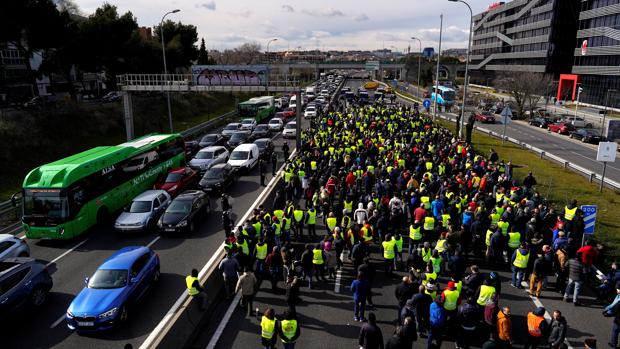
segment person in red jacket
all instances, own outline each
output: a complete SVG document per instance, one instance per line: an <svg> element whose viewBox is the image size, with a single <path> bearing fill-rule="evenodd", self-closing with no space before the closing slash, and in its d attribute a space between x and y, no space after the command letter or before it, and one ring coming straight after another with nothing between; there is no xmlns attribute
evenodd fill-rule
<svg viewBox="0 0 620 349"><path fill-rule="evenodd" d="M596 260L598 256L598 251L594 245L593 241L587 240L584 246L577 250L577 254L581 253L581 261L584 268L584 272L586 275L590 273L592 266Z"/></svg>

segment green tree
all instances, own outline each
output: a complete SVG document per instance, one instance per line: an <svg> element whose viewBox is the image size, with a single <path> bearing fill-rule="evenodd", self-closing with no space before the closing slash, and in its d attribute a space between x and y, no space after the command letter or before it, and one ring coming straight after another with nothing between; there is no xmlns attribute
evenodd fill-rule
<svg viewBox="0 0 620 349"><path fill-rule="evenodd" d="M175 22L168 20L163 23L163 32L166 54L167 67L169 72L173 72L178 68L188 67L194 61L198 58L199 51L196 46L198 39L197 28L193 25L186 25L180 22ZM154 33L156 37L157 43L161 44L161 28L159 25L154 27ZM159 49L162 50L160 45Z"/></svg>
<svg viewBox="0 0 620 349"><path fill-rule="evenodd" d="M57 27L59 21L61 21L60 14L52 0L21 0L17 1L0 1L0 42L7 42L18 50L23 58L27 69L28 78L34 86L36 83L36 76L33 70L29 59L32 57L33 53L45 49L50 48L55 39L55 31L49 29L52 27ZM34 88L34 93L38 95L38 90Z"/></svg>
<svg viewBox="0 0 620 349"><path fill-rule="evenodd" d="M202 38L198 54L197 64L204 65L209 64L209 58L208 53L206 49L206 46L204 38Z"/></svg>

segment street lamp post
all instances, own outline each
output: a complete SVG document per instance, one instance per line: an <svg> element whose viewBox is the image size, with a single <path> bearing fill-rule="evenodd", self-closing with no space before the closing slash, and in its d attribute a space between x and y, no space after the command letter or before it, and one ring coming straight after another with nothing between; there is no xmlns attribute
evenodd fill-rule
<svg viewBox="0 0 620 349"><path fill-rule="evenodd" d="M269 40L267 44L267 48L266 52L267 56L267 66L266 89L268 89L269 80L270 70L270 64L271 64L269 52L269 47L270 43L279 40L276 38L272 38L274 39Z"/></svg>
<svg viewBox="0 0 620 349"><path fill-rule="evenodd" d="M437 116L438 104L438 100L439 76L440 63L441 49L442 40L443 20L443 14L441 14L440 17L440 28L439 43L437 60L436 75L435 86L434 90L435 96L434 101L434 105L433 120L436 120Z"/></svg>
<svg viewBox="0 0 620 349"><path fill-rule="evenodd" d="M604 136L605 126L605 122L607 110L609 102L610 93L613 92L617 92L617 90L615 89L608 89L607 92L605 106L604 110L603 115L601 130L601 136Z"/></svg>
<svg viewBox="0 0 620 349"><path fill-rule="evenodd" d="M166 81L168 81L168 76L166 60L165 47L163 26L164 20L167 15L176 13L180 12L179 8L174 10L166 13L162 18L160 24L160 32L162 47L162 51L164 70L164 74ZM167 104L169 124L170 132L172 133L174 132L173 127L171 108L170 96L170 92L167 86L166 90L167 98Z"/></svg>
<svg viewBox="0 0 620 349"><path fill-rule="evenodd" d="M472 40L473 22L473 12L469 4L463 0L447 0L453 2L460 2L466 5L470 12L470 22L469 31L468 46L466 58L466 67L464 81L463 99L462 104L460 122L459 133L459 137L463 138L464 119L467 94L469 78L468 75L468 70L470 58L471 44Z"/></svg>
<svg viewBox="0 0 620 349"><path fill-rule="evenodd" d="M419 44L419 50L418 65L417 84L417 91L419 95L420 89L420 83L421 67L422 47L421 41L419 38L415 37L411 37L412 40L418 40Z"/></svg>

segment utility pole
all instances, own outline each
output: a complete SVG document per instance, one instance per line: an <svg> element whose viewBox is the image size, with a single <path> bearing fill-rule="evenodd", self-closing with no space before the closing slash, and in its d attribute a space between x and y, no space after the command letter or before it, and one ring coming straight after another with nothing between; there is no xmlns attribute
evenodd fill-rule
<svg viewBox="0 0 620 349"><path fill-rule="evenodd" d="M439 43L437 60L436 75L435 86L434 91L435 95L434 102L434 106L433 119L436 120L437 116L437 110L438 106L437 101L438 100L437 96L439 84L439 76L440 60L441 52L442 36L443 18L443 14L441 14L440 17L440 30Z"/></svg>

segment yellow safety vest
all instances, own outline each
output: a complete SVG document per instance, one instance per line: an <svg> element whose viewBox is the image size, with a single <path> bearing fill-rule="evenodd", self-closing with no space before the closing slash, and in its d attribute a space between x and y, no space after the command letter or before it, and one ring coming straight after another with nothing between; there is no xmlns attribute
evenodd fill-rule
<svg viewBox="0 0 620 349"><path fill-rule="evenodd" d="M291 223L291 219L289 218L283 217L282 220L283 227L284 231L288 231L290 228Z"/></svg>
<svg viewBox="0 0 620 349"><path fill-rule="evenodd" d="M576 215L577 207L572 208L574 209L569 209L566 205L565 207L565 211L564 216L565 220L572 221Z"/></svg>
<svg viewBox="0 0 620 349"><path fill-rule="evenodd" d="M317 169L317 162L315 161L311 161L310 166L311 164L311 170L316 171Z"/></svg>
<svg viewBox="0 0 620 349"><path fill-rule="evenodd" d="M246 240L245 241L244 239L243 244L241 244L237 242L236 245L242 249L242 253L246 254L244 255L249 255L249 249L248 244Z"/></svg>
<svg viewBox="0 0 620 349"><path fill-rule="evenodd" d="M295 221L299 223L302 220L304 215L304 211L302 210L294 210L293 216L294 216Z"/></svg>
<svg viewBox="0 0 620 349"><path fill-rule="evenodd" d="M425 217L424 221L423 228L428 231L429 230L433 230L435 225L435 218L433 217Z"/></svg>
<svg viewBox="0 0 620 349"><path fill-rule="evenodd" d="M352 211L353 207L353 201L348 201L350 202L344 201L344 209L350 211Z"/></svg>
<svg viewBox="0 0 620 349"><path fill-rule="evenodd" d="M409 229L409 235L410 239L417 241L421 240L422 238L421 227L414 228L412 224Z"/></svg>
<svg viewBox="0 0 620 349"><path fill-rule="evenodd" d="M280 221L284 215L284 211L282 210L276 210L275 209L274 214Z"/></svg>
<svg viewBox="0 0 620 349"><path fill-rule="evenodd" d="M486 237L485 242L487 246L490 246L490 241L491 237L494 232L490 230L487 230L486 235Z"/></svg>
<svg viewBox="0 0 620 349"><path fill-rule="evenodd" d="M502 221L500 220L497 224L498 226L501 230L503 235L506 236L507 236L508 232L509 224L508 222Z"/></svg>
<svg viewBox="0 0 620 349"><path fill-rule="evenodd" d="M434 273L438 273L441 271L441 267L442 259L441 257L435 258L436 257L431 257L430 259L433 269Z"/></svg>
<svg viewBox="0 0 620 349"><path fill-rule="evenodd" d="M384 251L383 250L383 255L385 259L394 259L395 257L394 246L395 248L395 242L396 241L393 240L389 241L383 241L382 244Z"/></svg>
<svg viewBox="0 0 620 349"><path fill-rule="evenodd" d="M342 220L341 223L341 229L343 230L347 230L350 228L351 224L351 219L350 217L345 215Z"/></svg>
<svg viewBox="0 0 620 349"><path fill-rule="evenodd" d="M422 203L424 204L424 208L426 209L430 209L431 206L430 201L430 197L426 196L423 196L420 198Z"/></svg>
<svg viewBox="0 0 620 349"><path fill-rule="evenodd" d="M281 224L277 222L274 222L273 225L275 225L274 234L276 237L281 235Z"/></svg>
<svg viewBox="0 0 620 349"><path fill-rule="evenodd" d="M445 300L443 305L445 310L451 311L456 309L457 307L458 300L459 296L459 291L457 290L452 290L446 289L444 292L444 296Z"/></svg>
<svg viewBox="0 0 620 349"><path fill-rule="evenodd" d="M327 224L329 231L333 231L337 224L337 219L334 217L330 217L326 219Z"/></svg>
<svg viewBox="0 0 620 349"><path fill-rule="evenodd" d="M282 333L284 338L281 339L283 343L287 343L289 340L293 338L297 330L297 320L282 320L281 323Z"/></svg>
<svg viewBox="0 0 620 349"><path fill-rule="evenodd" d="M322 253L323 251L319 249L314 249L313 252L313 264L317 265L321 265L324 263Z"/></svg>
<svg viewBox="0 0 620 349"><path fill-rule="evenodd" d="M445 228L447 224L447 221L452 217L448 214L442 214L441 217L442 219L442 223Z"/></svg>
<svg viewBox="0 0 620 349"><path fill-rule="evenodd" d="M432 279L432 280L436 280L437 278L437 273L434 271L431 273L426 272L424 280L422 280L422 284L425 285Z"/></svg>
<svg viewBox="0 0 620 349"><path fill-rule="evenodd" d="M254 229L255 228L257 238L259 236L260 236L261 231L262 227L262 226L260 222L257 222L253 224Z"/></svg>
<svg viewBox="0 0 620 349"><path fill-rule="evenodd" d="M431 251L430 247L427 251L425 248L422 248L422 257L424 262L426 263L430 260L431 256Z"/></svg>
<svg viewBox="0 0 620 349"><path fill-rule="evenodd" d="M446 239L439 239L436 244L435 248L439 253L443 253L446 249L446 245L447 241Z"/></svg>
<svg viewBox="0 0 620 349"><path fill-rule="evenodd" d="M268 246L265 242L263 245L257 244L256 247L256 258L260 260L264 260L265 259L267 255Z"/></svg>
<svg viewBox="0 0 620 349"><path fill-rule="evenodd" d="M497 193L496 196L496 202L497 204L501 204L503 201L505 194L503 193Z"/></svg>
<svg viewBox="0 0 620 349"><path fill-rule="evenodd" d="M520 239L521 234L518 232L511 232L507 235L509 235L508 247L515 249L518 248L521 242Z"/></svg>
<svg viewBox="0 0 620 349"><path fill-rule="evenodd" d="M432 299L435 299L437 296L437 291L434 291L430 292L427 290L425 290L425 293L430 296L431 296Z"/></svg>
<svg viewBox="0 0 620 349"><path fill-rule="evenodd" d="M492 299L496 292L495 287L486 285L482 285L480 290L480 294L478 299L477 302L480 306L485 306L491 302L492 302Z"/></svg>
<svg viewBox="0 0 620 349"><path fill-rule="evenodd" d="M496 213L490 215L491 219L491 224L497 224L499 222L500 218L500 214Z"/></svg>
<svg viewBox="0 0 620 349"><path fill-rule="evenodd" d="M401 235L400 239L395 239L395 237L392 237L392 239L395 243L396 245L396 249L398 253L402 252L403 240Z"/></svg>
<svg viewBox="0 0 620 349"><path fill-rule="evenodd" d="M191 296L195 296L195 295L199 294L199 290L194 287L193 286L194 281L198 281L199 280L197 277L187 276L186 279L186 285L188 290L188 294Z"/></svg>
<svg viewBox="0 0 620 349"><path fill-rule="evenodd" d="M316 223L316 210L314 209L310 209L308 212L308 220L307 224L312 225Z"/></svg>
<svg viewBox="0 0 620 349"><path fill-rule="evenodd" d="M440 164L439 166L438 164L438 173L441 177L441 175L445 174L446 166L444 164Z"/></svg>
<svg viewBox="0 0 620 349"><path fill-rule="evenodd" d="M526 255L521 254L520 250L516 250L516 256L513 265L518 268L524 269L527 267L530 254L529 250Z"/></svg>
<svg viewBox="0 0 620 349"><path fill-rule="evenodd" d="M270 339L272 338L275 332L275 325L276 321L275 319L271 320L265 316L262 316L261 323L261 335L263 338Z"/></svg>
<svg viewBox="0 0 620 349"><path fill-rule="evenodd" d="M431 162L427 162L426 161L425 166L427 170L432 170L433 166L433 163Z"/></svg>

